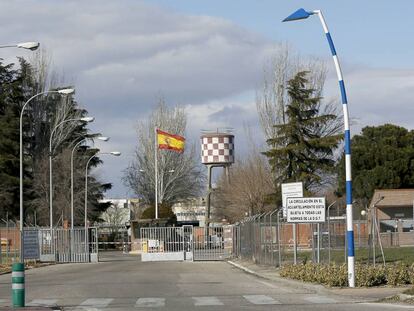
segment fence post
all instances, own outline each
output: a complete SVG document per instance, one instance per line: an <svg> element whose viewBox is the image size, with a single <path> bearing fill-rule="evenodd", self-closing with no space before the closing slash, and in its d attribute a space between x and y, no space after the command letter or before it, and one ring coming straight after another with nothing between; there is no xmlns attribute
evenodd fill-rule
<svg viewBox="0 0 414 311"><path fill-rule="evenodd" d="M296 223L293 223L292 228L293 226L293 240L294 246L293 244L294 258L294 263L296 266L297 262L297 245L296 228Z"/></svg>
<svg viewBox="0 0 414 311"><path fill-rule="evenodd" d="M318 263L322 262L321 261L321 241L320 243L321 235L321 228L319 223L318 221L316 228L317 226L318 234Z"/></svg>
<svg viewBox="0 0 414 311"><path fill-rule="evenodd" d="M280 209L277 213L277 228L278 246L278 260L279 268L280 268L282 264L281 255L281 247L280 226Z"/></svg>
<svg viewBox="0 0 414 311"><path fill-rule="evenodd" d="M12 268L12 299L13 307L24 307L25 305L25 284L24 267L24 263L13 263Z"/></svg>

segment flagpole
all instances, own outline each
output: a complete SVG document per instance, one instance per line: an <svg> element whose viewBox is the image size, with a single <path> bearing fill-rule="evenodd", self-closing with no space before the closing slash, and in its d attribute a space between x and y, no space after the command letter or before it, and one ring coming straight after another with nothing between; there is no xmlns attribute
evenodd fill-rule
<svg viewBox="0 0 414 311"><path fill-rule="evenodd" d="M156 126L154 130L155 136L155 178L155 219L158 219L158 141L157 128Z"/></svg>

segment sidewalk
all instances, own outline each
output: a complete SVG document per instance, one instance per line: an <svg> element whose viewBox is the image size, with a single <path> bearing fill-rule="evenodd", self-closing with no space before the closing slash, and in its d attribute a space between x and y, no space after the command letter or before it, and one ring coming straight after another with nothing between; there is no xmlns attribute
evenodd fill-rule
<svg viewBox="0 0 414 311"><path fill-rule="evenodd" d="M300 287L312 290L316 293L321 293L337 295L348 297L366 302L375 302L401 293L409 287L384 287L356 288L328 288L322 285L321 285L283 278L279 276L278 269L267 266L261 266L245 260L235 259L236 260L228 261L228 263L246 272L257 276L258 277L280 283L283 283L291 287L297 288Z"/></svg>

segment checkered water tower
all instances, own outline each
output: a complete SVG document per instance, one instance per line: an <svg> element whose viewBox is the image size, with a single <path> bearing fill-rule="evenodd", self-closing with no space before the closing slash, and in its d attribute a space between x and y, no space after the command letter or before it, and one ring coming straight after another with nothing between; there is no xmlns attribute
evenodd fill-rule
<svg viewBox="0 0 414 311"><path fill-rule="evenodd" d="M211 173L213 167L223 167L228 180L229 182L229 167L235 162L234 135L230 133L222 133L218 132L203 133L201 136L201 162L208 167L208 183L206 203L206 218L205 223L207 228L210 223L210 197L212 192L211 179L212 174Z"/></svg>
<svg viewBox="0 0 414 311"><path fill-rule="evenodd" d="M234 135L229 134L225 133L215 133L211 134L203 134L201 137L202 163L206 165L217 165L222 166L231 165L234 161Z"/></svg>

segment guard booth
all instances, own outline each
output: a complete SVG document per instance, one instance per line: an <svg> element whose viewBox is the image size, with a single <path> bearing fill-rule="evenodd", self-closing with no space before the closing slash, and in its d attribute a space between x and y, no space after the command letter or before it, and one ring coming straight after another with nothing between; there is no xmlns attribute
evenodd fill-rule
<svg viewBox="0 0 414 311"><path fill-rule="evenodd" d="M225 226L205 227L184 226L180 227L155 227L141 228L140 234L141 238L141 261L215 261L224 260L230 258L234 255L234 242L235 228L230 225Z"/></svg>

